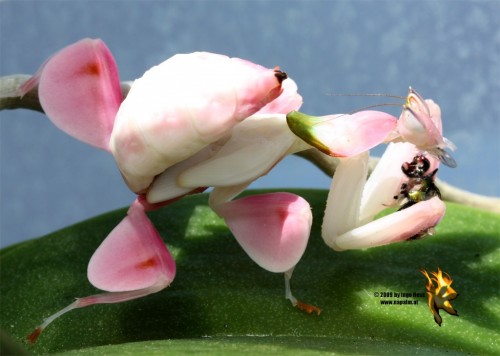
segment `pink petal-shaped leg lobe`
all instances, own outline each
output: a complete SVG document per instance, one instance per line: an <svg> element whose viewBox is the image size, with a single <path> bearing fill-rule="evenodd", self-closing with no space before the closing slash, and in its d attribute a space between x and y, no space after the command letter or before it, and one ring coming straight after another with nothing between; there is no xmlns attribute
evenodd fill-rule
<svg viewBox="0 0 500 356"><path fill-rule="evenodd" d="M357 155L370 149L383 142L394 130L397 124L397 120L394 116L378 111L362 111L351 114L342 114L319 117L310 116L297 111L287 113L287 123L292 132L306 142L326 154L337 157L349 157Z"/></svg>
<svg viewBox="0 0 500 356"><path fill-rule="evenodd" d="M105 150L109 150L109 141L113 127L115 117L123 98L121 93L119 76L117 66L111 53L104 43L98 39L83 39L63 49L47 60L35 77L39 77L38 89L40 102L45 113L56 126L68 134L86 143Z"/></svg>
<svg viewBox="0 0 500 356"><path fill-rule="evenodd" d="M31 343L35 343L41 333L49 324L62 315L71 310L96 304L124 302L158 292L169 286L175 277L176 269L173 258L145 213L144 209L138 199L131 206L126 216L120 223L108 236L94 254L89 263L88 270L89 281L95 286L108 292L77 299L72 303L49 317L28 336L27 340Z"/></svg>
<svg viewBox="0 0 500 356"><path fill-rule="evenodd" d="M168 286L175 276L175 263L159 234L146 215L141 204L136 200L129 209L127 217L112 231L95 252L88 265L88 279L96 287L100 289L113 292L134 290L146 288L156 284Z"/></svg>
<svg viewBox="0 0 500 356"><path fill-rule="evenodd" d="M296 265L304 253L309 237L312 221L312 214L309 204L302 198L296 195L288 193L271 193L251 196L224 203L216 207L216 212L223 217L237 240L247 254L261 267L272 272L286 272Z"/></svg>
<svg viewBox="0 0 500 356"><path fill-rule="evenodd" d="M441 220L444 217L446 206L438 197L434 197L428 200L420 202L406 209L395 212L373 221L367 224L349 231L337 237L333 238L330 247L337 251L375 247L401 241L414 239L432 233L433 229Z"/></svg>

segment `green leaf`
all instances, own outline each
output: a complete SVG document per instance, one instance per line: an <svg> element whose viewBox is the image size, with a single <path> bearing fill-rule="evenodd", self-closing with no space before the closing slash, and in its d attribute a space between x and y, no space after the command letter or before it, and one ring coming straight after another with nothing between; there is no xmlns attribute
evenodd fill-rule
<svg viewBox="0 0 500 356"><path fill-rule="evenodd" d="M125 209L112 212L37 239L0 250L1 278L1 297L0 326L12 339L5 335L0 336L3 354L16 353L15 340L32 353L56 353L85 355L106 354L150 355L170 353L237 354L275 353L300 354L339 353L386 354L445 353L500 354L498 335L500 320L499 286L500 266L500 216L472 208L451 204L435 235L426 239L364 250L337 252L328 249L319 235L326 196L326 191L295 191L311 203L315 219L312 235L306 253L296 268L292 280L292 289L296 297L324 309L320 316L306 314L295 308L284 297L284 276L263 271L245 255L224 224L207 206L207 195L191 196L149 215L177 260L177 277L168 289L142 299L119 304L99 305L72 311L57 320L46 329L34 347L25 343L25 338L43 319L71 302L75 298L98 292L86 280L86 267L91 255L105 237L125 215ZM444 324L440 327L435 323L424 296L426 280L418 268L436 271L438 267L450 274L459 297L451 303L460 316L452 316L441 310ZM375 297L375 292L421 293L416 297ZM418 304L382 305L381 300L409 300Z"/></svg>

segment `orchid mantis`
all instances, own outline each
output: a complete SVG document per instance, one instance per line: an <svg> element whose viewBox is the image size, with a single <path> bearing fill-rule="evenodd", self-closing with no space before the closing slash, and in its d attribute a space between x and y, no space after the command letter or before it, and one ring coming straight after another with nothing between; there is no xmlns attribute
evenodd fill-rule
<svg viewBox="0 0 500 356"><path fill-rule="evenodd" d="M410 178L419 179L425 178L430 185L440 162L454 168L457 164L445 149L456 149L451 142L442 136L441 108L431 100L425 100L411 87L398 122L387 121L385 127L373 124L366 127L356 126L356 122L345 125L340 123L351 119L345 115L323 118L309 117L299 113L289 113L288 118L291 129L320 150L330 155L342 157L332 182L328 197L322 229L322 235L326 244L336 251L373 247L432 234L434 228L444 216L445 206L434 191L423 191L427 188L419 187L412 192L407 190ZM368 151L358 152L347 152L341 150L349 144L339 146L340 139L327 133L339 132L352 146L351 131L364 131L364 137L386 137L382 140L390 143L380 161L368 180ZM408 198L409 193L419 193L419 188L421 195L419 204L404 202L403 209L374 221L375 216L386 208L401 205L399 195L404 192L404 198ZM339 126L346 126L342 130L338 130ZM364 147L356 143L357 148ZM428 171L434 172L427 175Z"/></svg>
<svg viewBox="0 0 500 356"><path fill-rule="evenodd" d="M363 111L350 115L333 115L317 119L298 113L302 100L293 81L278 68L268 69L244 60L203 52L177 55L152 68L134 82L126 98L122 101L118 71L112 55L102 41L85 39L64 49L48 60L34 76L21 87L21 95L37 87L41 106L54 124L76 138L113 154L126 183L138 196L122 221L106 238L89 261L88 280L105 293L79 299L50 317L28 337L34 343L46 326L69 310L101 303L113 303L139 298L166 288L175 278L175 261L145 213L212 186L209 198L209 206L224 219L238 242L251 259L264 269L285 275L286 298L301 309L319 314L320 310L296 299L290 291L290 277L306 248L312 223L311 207L302 197L289 193L270 193L235 199L254 180L266 174L287 155L315 147L328 154L345 157L335 176L329 195L323 227L323 237L328 245L337 250L375 246L406 239L431 230L444 215L444 204L436 197L429 199L423 194L421 201L386 218L370 222L379 210L401 202L393 197L406 192L402 187L408 179L399 168L418 154L428 151L429 168L436 169L438 164L434 154L452 166L452 158L443 151L450 144L442 138L439 107L411 91L400 119L379 111ZM379 166L383 167L366 181L368 150L377 144L393 141Z"/></svg>
<svg viewBox="0 0 500 356"><path fill-rule="evenodd" d="M212 184L209 180L182 184L179 174L220 154L231 153L237 132L232 129L258 112L281 114L281 126L277 125L275 133L282 136L284 131L289 137L285 145L280 145L264 168L267 172L298 138L287 131L285 113L298 108L303 103L294 83L279 69L268 69L244 60L203 52L175 56L149 71L134 83L125 101L121 103L120 84L114 59L102 41L85 39L67 47L48 60L35 75L21 87L21 95L37 87L41 105L53 123L67 133L82 141L112 153L127 185L139 195L123 220L106 238L90 260L88 268L88 277L93 286L108 292L79 299L45 320L27 339L34 343L42 331L56 318L73 309L101 303L114 303L142 297L168 287L175 277L175 262L145 213L170 203L187 194L202 191ZM213 201L213 207L231 223L238 239L253 259L258 259L263 267L278 272L289 270L297 263L305 249L310 230L312 217L308 203L298 196L286 193L271 194L243 199L226 213L228 200L232 199L227 190ZM249 213L256 204L267 207L269 230L260 239L271 244L252 244L247 226L260 217ZM229 190L237 194L261 173L248 172L248 166L242 177L232 177ZM242 135L259 136L268 125L260 126L264 121L256 119L257 126L250 124L242 130ZM233 216L233 211L241 211L238 216ZM282 257L275 263L277 254Z"/></svg>

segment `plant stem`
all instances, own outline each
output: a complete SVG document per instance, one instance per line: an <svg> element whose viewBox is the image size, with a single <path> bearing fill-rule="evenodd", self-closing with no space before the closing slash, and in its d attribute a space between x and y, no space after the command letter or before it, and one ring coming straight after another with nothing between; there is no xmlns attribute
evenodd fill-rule
<svg viewBox="0 0 500 356"><path fill-rule="evenodd" d="M500 214L500 198L481 195L470 192L453 186L437 178L435 183L440 190L443 200L444 200L483 209ZM295 154L306 159L314 164L329 176L333 176L339 162L338 158L328 156L315 149L311 149ZM380 158L376 157L370 157L369 168L369 175L371 173L377 164Z"/></svg>
<svg viewBox="0 0 500 356"><path fill-rule="evenodd" d="M0 110L11 109L28 109L41 112L44 112L40 104L38 96L37 86L21 97L19 93L19 87L32 76L21 74L8 76L0 77ZM437 179L436 184L440 190L444 200L480 208L494 212L500 213L500 198L480 195L463 190ZM297 155L309 160L329 176L333 176L336 168L339 162L337 158L328 156L315 149L311 149L297 153ZM131 86L132 82L121 82L122 97L126 97ZM371 173L380 159L376 157L370 157L369 173Z"/></svg>
<svg viewBox="0 0 500 356"><path fill-rule="evenodd" d="M20 74L19 75L15 75L0 77L0 110L9 109L14 109L23 108L41 112L43 113L43 110L39 102L37 87L34 88L23 96L21 98L19 91L19 87L32 76Z"/></svg>

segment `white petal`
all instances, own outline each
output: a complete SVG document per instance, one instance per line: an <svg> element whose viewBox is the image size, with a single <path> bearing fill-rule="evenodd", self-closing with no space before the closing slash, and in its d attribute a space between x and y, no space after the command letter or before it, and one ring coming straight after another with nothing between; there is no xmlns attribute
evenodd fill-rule
<svg viewBox="0 0 500 356"><path fill-rule="evenodd" d="M401 169L403 162L410 162L419 151L412 143L390 143L387 148L376 167L365 184L361 203L360 216L360 225L370 222L382 210L393 205L397 202L393 197L399 193L403 181L405 177Z"/></svg>
<svg viewBox="0 0 500 356"><path fill-rule="evenodd" d="M156 176L147 193L147 201L150 203L158 203L181 196L188 193L199 186L190 187L182 186L178 183L178 178L181 173L187 169L207 159L213 155L213 145L210 145L196 154L187 159L172 166L158 176Z"/></svg>
<svg viewBox="0 0 500 356"><path fill-rule="evenodd" d="M221 207L225 203L233 199L247 188L251 183L251 181L237 185L228 187L218 187L214 188L210 194L209 199L209 206L219 215L218 208Z"/></svg>
<svg viewBox="0 0 500 356"><path fill-rule="evenodd" d="M337 237L346 232L359 226L359 214L361 198L368 170L369 151L363 153L353 157L340 159L340 163L336 170L329 193L323 221L322 232L322 236L325 242L328 246L332 247Z"/></svg>
<svg viewBox="0 0 500 356"><path fill-rule="evenodd" d="M231 137L214 157L188 169L181 174L178 181L181 186L189 187L208 186L220 187L237 185L245 182L252 181L265 174L288 153L297 139L290 131L286 123L285 115L278 114L252 116L236 126L231 133Z"/></svg>

